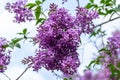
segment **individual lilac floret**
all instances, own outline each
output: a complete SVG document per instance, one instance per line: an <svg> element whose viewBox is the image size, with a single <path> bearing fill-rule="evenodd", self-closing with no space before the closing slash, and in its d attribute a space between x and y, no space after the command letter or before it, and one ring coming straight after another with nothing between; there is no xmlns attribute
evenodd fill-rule
<svg viewBox="0 0 120 80"><path fill-rule="evenodd" d="M93 31L94 25L92 20L98 18L98 13L95 11L91 10L91 11L85 8L79 7L78 6L76 12L77 10L76 15L75 23L81 28L81 32L86 33L91 33Z"/></svg>
<svg viewBox="0 0 120 80"><path fill-rule="evenodd" d="M58 6L59 5L57 5L53 3L51 4L50 5L50 11L49 9L50 13L56 11Z"/></svg>
<svg viewBox="0 0 120 80"><path fill-rule="evenodd" d="M6 52L5 47L4 49L5 44L6 46L8 42L5 38L0 38L0 73L5 71L7 68L7 66L10 62L10 52Z"/></svg>
<svg viewBox="0 0 120 80"><path fill-rule="evenodd" d="M7 10L11 13L15 13L15 18L14 16L15 20L12 20L17 23L26 22L28 20L29 21L33 20L33 16L32 11L25 7L26 1L18 1L14 3L7 3L6 8L5 6L6 10Z"/></svg>

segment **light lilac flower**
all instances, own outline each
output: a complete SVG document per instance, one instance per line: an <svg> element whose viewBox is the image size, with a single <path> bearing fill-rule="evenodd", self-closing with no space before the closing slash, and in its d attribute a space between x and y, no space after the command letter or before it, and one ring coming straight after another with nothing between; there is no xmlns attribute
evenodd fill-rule
<svg viewBox="0 0 120 80"><path fill-rule="evenodd" d="M81 28L81 32L86 33L91 33L92 32L94 27L93 20L94 19L98 18L98 14L97 11L95 11L91 10L91 11L85 8L79 7L77 7L76 12L77 10L76 15L75 23Z"/></svg>
<svg viewBox="0 0 120 80"><path fill-rule="evenodd" d="M14 19L15 18L13 21L17 23L26 22L28 20L29 21L33 20L33 16L32 11L25 7L27 1L23 0L25 1L18 1L14 3L7 3L6 8L5 6L6 10L7 10L11 13L14 13L15 15Z"/></svg>
<svg viewBox="0 0 120 80"><path fill-rule="evenodd" d="M0 40L0 73L5 71L7 68L7 66L10 62L10 52L8 50L8 53L4 47L4 46L8 44L8 41L4 38L1 37Z"/></svg>

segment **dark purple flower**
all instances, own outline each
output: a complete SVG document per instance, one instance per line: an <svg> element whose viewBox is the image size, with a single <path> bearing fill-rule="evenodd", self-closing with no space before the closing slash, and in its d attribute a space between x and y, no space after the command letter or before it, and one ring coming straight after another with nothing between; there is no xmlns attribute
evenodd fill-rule
<svg viewBox="0 0 120 80"><path fill-rule="evenodd" d="M58 6L59 5L57 5L53 3L51 4L50 5L50 11L49 9L50 13L56 11Z"/></svg>
<svg viewBox="0 0 120 80"><path fill-rule="evenodd" d="M34 58L34 61L33 66L34 70L37 70L42 67L46 68L48 70L59 70L66 74L72 74L76 72L78 67L79 67L80 63L79 59L78 58L78 53L76 51L78 46L80 42L80 35L81 33L79 27L78 28L74 22L74 17L70 15L66 9L62 8L58 9L56 9L56 10L50 13L49 17L42 25L38 27L38 33L35 38L35 43L36 41L39 45L39 50Z"/></svg>
<svg viewBox="0 0 120 80"><path fill-rule="evenodd" d="M77 72L77 68L79 67L80 63L78 56L77 49L80 43L80 37L81 33L89 33L91 28L87 25L91 24L92 20L93 19L98 17L96 16L98 16L96 12L90 12L86 9L82 8L79 8L77 15L77 17L76 18L70 15L66 9L64 8L56 8L58 7L54 4L50 6L50 9L51 11L48 18L43 24L39 26L37 30L38 32L35 38L34 39L35 43L38 43L39 45L39 49L36 54L34 58L33 65L34 70L38 71L42 66L48 70L52 70L52 71L56 70L60 70L61 71L65 74L73 74ZM83 25L81 26L79 28L79 25ZM80 12L79 11L84 11L82 12L78 13ZM80 10L81 9L83 10Z"/></svg>

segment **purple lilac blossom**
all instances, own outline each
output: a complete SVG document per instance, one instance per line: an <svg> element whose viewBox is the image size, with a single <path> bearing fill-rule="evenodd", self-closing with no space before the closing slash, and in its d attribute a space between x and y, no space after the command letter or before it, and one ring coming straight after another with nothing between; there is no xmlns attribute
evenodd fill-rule
<svg viewBox="0 0 120 80"><path fill-rule="evenodd" d="M93 20L94 19L98 18L98 14L97 11L95 11L91 10L91 11L85 8L79 7L77 7L76 12L77 10L76 14L76 18L75 21L76 25L77 25L81 28L81 32L86 33L91 33L92 32L94 27Z"/></svg>
<svg viewBox="0 0 120 80"><path fill-rule="evenodd" d="M51 4L50 5L50 10L48 11L52 12L56 11L56 10L58 6L59 5L57 5L53 3Z"/></svg>
<svg viewBox="0 0 120 80"><path fill-rule="evenodd" d="M111 80L110 77L111 73L109 69L108 68L104 68L100 70L95 74L93 74L92 71L88 70L87 70L83 73L85 74L81 76L80 75L79 80Z"/></svg>
<svg viewBox="0 0 120 80"><path fill-rule="evenodd" d="M111 75L112 74L110 66L111 64L114 65L116 70L119 70L119 65L120 61L119 52L118 50L120 49L119 40L120 42L120 32L118 31L117 31L113 33L113 36L108 38L108 43L109 43L107 47L109 48L107 49L111 51L111 53L107 53L104 51L100 53L100 57L101 57L99 61L101 62L102 66L100 70L96 73L92 73L92 71L90 70L86 70L83 75L77 76L79 78L76 79L72 79L75 80L102 80L100 79L105 80L117 80L119 78L119 74L118 76L119 72L118 74L114 74L114 75L112 78ZM69 78L71 77L66 77ZM117 73L116 71L115 73Z"/></svg>
<svg viewBox="0 0 120 80"><path fill-rule="evenodd" d="M117 54L118 53L119 55L120 51L120 31L117 31L113 33L113 36L108 38L108 42L109 44L108 45L110 49L110 50L112 53L113 54Z"/></svg>
<svg viewBox="0 0 120 80"><path fill-rule="evenodd" d="M5 38L0 38L0 73L4 72L7 68L7 66L10 62L10 52L6 52L5 47L4 49L5 44L6 46L8 42Z"/></svg>
<svg viewBox="0 0 120 80"><path fill-rule="evenodd" d="M34 37L34 42L39 44L39 48L37 51L35 56L33 57L32 58L33 61L32 62L33 65L31 66L33 67L35 71L37 71L41 68L43 67L47 69L48 70L52 70L52 71L56 70L60 70L61 71L65 74L73 74L77 72L77 68L79 67L80 63L78 56L78 54L77 49L80 43L80 37L81 33L86 33L81 30L87 29L86 32L87 33L89 33L88 27L90 27L91 26L86 27L86 25L90 24L92 21L92 19L97 18L98 14L95 12L89 12L85 14L84 15L88 17L88 18L89 19L85 18L85 21L89 23L86 24L85 22L85 25L80 26L78 25L83 24L82 20L84 17L80 17L76 18L73 16L71 16L65 8L58 8L57 5L53 4L51 4L50 7L50 11L48 19L44 21L44 23L37 28L37 32L38 32L35 38ZM83 16L83 14L82 15L77 12L77 16ZM83 10L87 10L87 11L89 10L85 9ZM93 16L88 16L91 15ZM81 19L79 18L83 18Z"/></svg>
<svg viewBox="0 0 120 80"><path fill-rule="evenodd" d="M48 19L43 24L38 27L38 33L35 38L36 41L35 42L39 43L39 49L35 57L34 58L34 62L33 67L35 71L37 71L42 67L46 68L48 70L59 70L66 74L72 74L76 72L78 67L79 67L80 63L78 56L77 50L76 52L78 46L80 42L80 31L79 27L76 27L74 23L74 20L75 18L71 16L65 8L61 8L57 9L56 7L56 11L54 8L54 11L51 12Z"/></svg>
<svg viewBox="0 0 120 80"><path fill-rule="evenodd" d="M7 11L8 9L8 12L13 13L15 13L15 17L14 18L16 19L12 20L17 23L26 22L28 20L29 21L33 20L33 15L31 10L25 7L27 1L18 1L14 3L7 3L6 7L5 7Z"/></svg>

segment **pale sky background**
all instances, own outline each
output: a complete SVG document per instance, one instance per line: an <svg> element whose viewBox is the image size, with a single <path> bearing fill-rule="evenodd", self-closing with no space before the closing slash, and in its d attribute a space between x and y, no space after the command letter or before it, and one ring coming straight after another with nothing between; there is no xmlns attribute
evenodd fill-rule
<svg viewBox="0 0 120 80"><path fill-rule="evenodd" d="M13 18L14 14L11 14L4 10L5 3L10 1L10 2L14 1L13 2L17 0L0 0L0 37L5 37L9 40L17 36L16 33L20 32L21 31L25 28L28 28L28 32L29 31L32 33L29 35L34 36L36 32L36 29L35 22L30 22L18 24L17 23L13 23ZM11 60L11 62L7 69L5 73L13 80L15 80L23 71L26 67L20 62L23 58L31 55L35 55L34 52L36 48L31 46L34 46L30 43L26 42L27 43L20 43L22 44L21 49L15 48L12 53ZM19 80L56 80L57 77L55 76L51 72L44 69L39 70L39 73L31 71L33 70L31 69L27 71ZM81 64L82 64L78 70L79 70L79 73L82 73L83 69L85 69L85 67L90 61L93 56L92 54L97 52L95 48L94 48L92 43L90 43L85 46L84 51L85 54L82 54L82 51L78 50L80 54L81 58L80 56ZM75 0L68 0L68 3L66 3L63 5L61 5L61 0L46 0L46 1L43 5L45 9L48 9L50 3L54 3L59 4L60 7L64 7L68 9L69 9L71 14L74 15L74 11L75 7L77 4ZM105 24L103 27L104 30L108 30L107 31L106 33L110 35L107 36L110 36L111 31L115 30L119 28L120 19L115 21L114 21L108 24ZM80 5L84 6L89 1L87 0L80 0ZM103 19L100 19L95 21L96 24L102 22L104 22L107 18ZM0 74L0 80L9 80L2 74ZM84 37L84 42L86 42L85 39ZM33 1L35 0L30 0Z"/></svg>

